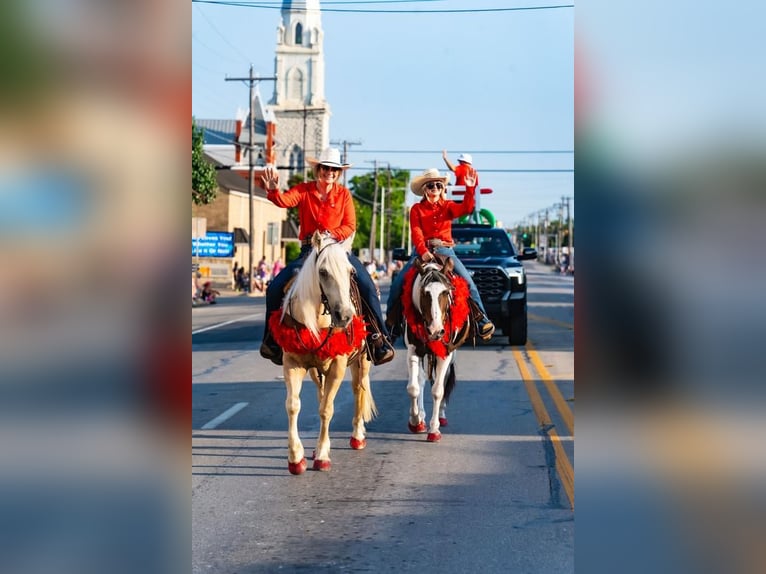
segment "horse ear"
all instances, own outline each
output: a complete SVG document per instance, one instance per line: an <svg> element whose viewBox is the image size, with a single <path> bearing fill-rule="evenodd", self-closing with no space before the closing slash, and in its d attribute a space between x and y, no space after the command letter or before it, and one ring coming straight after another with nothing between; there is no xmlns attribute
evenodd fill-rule
<svg viewBox="0 0 766 574"><path fill-rule="evenodd" d="M443 265L443 270L442 268L443 273L451 273L454 269L454 263L452 258L451 257L447 257Z"/></svg>
<svg viewBox="0 0 766 574"><path fill-rule="evenodd" d="M321 247L322 237L319 231L318 230L313 233L311 244L312 242L312 247L317 250L320 250Z"/></svg>
<svg viewBox="0 0 766 574"><path fill-rule="evenodd" d="M414 264L419 274L423 274L424 268L423 263L419 256L414 259Z"/></svg>

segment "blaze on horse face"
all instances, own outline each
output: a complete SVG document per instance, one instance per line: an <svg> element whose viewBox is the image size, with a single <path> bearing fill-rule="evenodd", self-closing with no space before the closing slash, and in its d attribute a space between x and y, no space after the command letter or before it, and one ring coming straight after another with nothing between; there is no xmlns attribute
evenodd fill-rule
<svg viewBox="0 0 766 574"><path fill-rule="evenodd" d="M420 287L414 295L415 299L414 303L420 309L430 340L435 341L439 340L444 336L446 329L444 322L451 302L452 287L447 278L442 276L433 281L425 282L426 275L435 271L440 271L445 274L451 272L454 267L452 260L447 258L443 266L435 263L431 263L424 265L417 265L420 276Z"/></svg>
<svg viewBox="0 0 766 574"><path fill-rule="evenodd" d="M330 243L336 243L335 239L315 233L311 240L317 251L316 269L322 293L331 318L332 327L346 328L353 318L355 311L350 295L351 291L351 277L354 269L347 257L341 258L329 257L325 249Z"/></svg>

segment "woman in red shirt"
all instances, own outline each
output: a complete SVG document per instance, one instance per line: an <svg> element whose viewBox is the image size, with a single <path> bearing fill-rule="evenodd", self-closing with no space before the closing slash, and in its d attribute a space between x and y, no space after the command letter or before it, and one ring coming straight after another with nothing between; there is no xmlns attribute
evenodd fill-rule
<svg viewBox="0 0 766 574"><path fill-rule="evenodd" d="M473 212L475 205L475 195L476 179L470 174L465 177L466 191L464 201L459 203L446 199L446 186L449 176L441 176L437 168L431 168L412 180L410 187L413 193L424 197L420 202L412 206L410 213L411 238L415 252L412 257L392 282L387 303L387 326L394 337L398 334L397 327L401 321L401 309L400 300L403 282L407 271L418 256L424 263L434 259L434 253L452 258L454 265L454 271L466 280L472 299L478 308L477 323L479 334L485 340L491 338L495 328L487 316L476 285L465 267L453 250L452 220Z"/></svg>
<svg viewBox="0 0 766 574"><path fill-rule="evenodd" d="M315 231L329 234L339 241L345 240L356 231L356 217L354 205L350 191L339 183L340 173L351 165L340 163L340 151L335 148L328 148L322 152L319 159L308 158L308 162L313 166L315 180L301 183L284 192L278 191L279 175L275 166L268 166L262 179L262 186L268 191L267 198L278 207L298 207L300 235L302 245L300 257L286 265L278 275L273 278L266 291L266 322L263 340L260 350L261 355L278 365L282 365L282 349L276 344L268 328L268 317L281 307L285 287L288 281L302 265L305 257L311 250L311 237ZM383 364L393 359L394 351L385 334L383 317L376 288L366 270L357 257L349 252L349 259L356 271L355 277L366 308L365 319L370 325L367 341L372 351L372 360L375 365Z"/></svg>

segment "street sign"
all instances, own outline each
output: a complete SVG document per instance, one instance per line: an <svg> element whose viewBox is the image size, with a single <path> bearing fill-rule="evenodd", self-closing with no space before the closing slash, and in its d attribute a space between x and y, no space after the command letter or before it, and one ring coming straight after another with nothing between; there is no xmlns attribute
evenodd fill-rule
<svg viewBox="0 0 766 574"><path fill-rule="evenodd" d="M204 257L233 257L234 253L233 232L215 232L209 231L204 237L192 238L192 255Z"/></svg>

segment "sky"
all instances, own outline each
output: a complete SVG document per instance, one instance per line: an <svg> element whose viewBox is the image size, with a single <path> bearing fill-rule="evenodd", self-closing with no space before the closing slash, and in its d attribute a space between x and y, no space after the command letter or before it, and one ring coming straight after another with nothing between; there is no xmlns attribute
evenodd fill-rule
<svg viewBox="0 0 766 574"><path fill-rule="evenodd" d="M553 218L556 206L574 195L574 8L565 3L517 2L514 7L565 6L560 8L504 11L510 3L493 0L457 1L452 0L400 1L374 2L321 2L326 77L325 94L331 109L330 141L362 142L349 147L350 176L373 170L374 163L410 170L412 177L430 167L446 170L440 151L446 149L453 164L461 152L471 153L480 178L480 186L494 191L480 196L481 207L489 210L508 228L549 208ZM229 6L198 2L192 3L192 112L199 119L232 119L247 108L248 89L245 83L226 81L226 77L246 77L251 63L257 76L273 77L276 29L281 19L281 1L262 1L253 6ZM274 82L262 82L259 88L265 102L271 98ZM462 12L440 13L436 10L458 10Z"/></svg>

